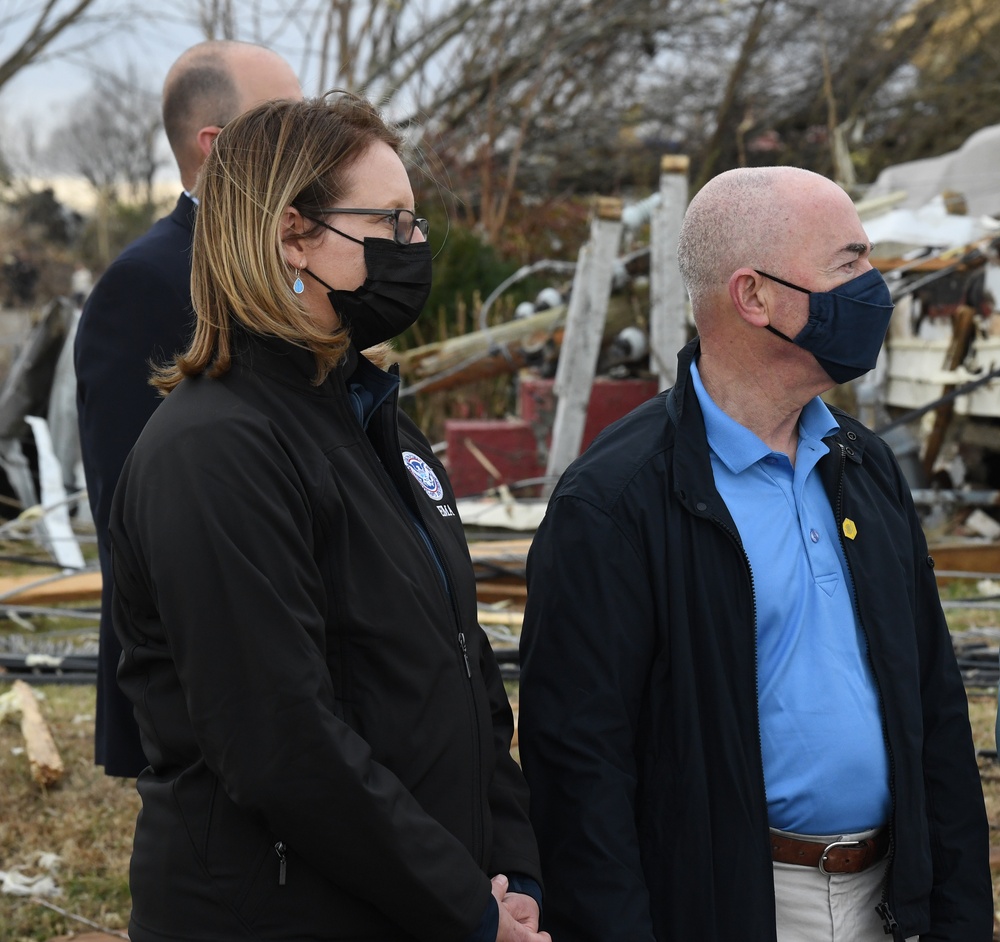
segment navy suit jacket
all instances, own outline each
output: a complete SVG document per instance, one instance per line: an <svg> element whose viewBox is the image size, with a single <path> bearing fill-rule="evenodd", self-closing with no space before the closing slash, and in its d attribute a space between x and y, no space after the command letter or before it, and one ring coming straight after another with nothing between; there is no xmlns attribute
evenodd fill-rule
<svg viewBox="0 0 1000 942"><path fill-rule="evenodd" d="M117 686L116 675L121 649L111 622L112 577L108 528L111 501L124 461L161 398L148 382L152 364L163 364L188 345L194 325L190 286L192 241L195 203L183 193L171 214L155 223L147 233L128 246L99 279L84 307L76 336L74 353L81 448L91 510L96 528L103 579L97 693L95 760L110 775L134 777L147 765L130 703Z"/></svg>

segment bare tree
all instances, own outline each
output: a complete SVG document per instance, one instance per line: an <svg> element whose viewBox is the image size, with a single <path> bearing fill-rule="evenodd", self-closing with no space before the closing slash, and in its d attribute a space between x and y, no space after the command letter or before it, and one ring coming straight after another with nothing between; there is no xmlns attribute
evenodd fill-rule
<svg viewBox="0 0 1000 942"><path fill-rule="evenodd" d="M804 166L849 182L854 174L870 179L870 158L878 136L871 134L873 116L899 99L912 84L913 55L941 12L944 0L842 0L832 17L828 4L814 0L733 0L725 4L698 3L704 15L695 27L673 32L669 42L670 55L659 59L644 81L643 112L648 128L657 128L666 148L680 147L691 156L695 185L725 169L743 164L786 163Z"/></svg>
<svg viewBox="0 0 1000 942"><path fill-rule="evenodd" d="M845 141L852 140L859 169L868 175L865 134L882 102L894 98L905 85L901 78L912 71L913 56L945 9L941 0L875 0L844 0L833 18L819 4L802 4L797 36L802 59L821 64L823 68L795 69L791 90L773 94L761 112L761 126L775 128L783 141L782 158L846 180L850 172L843 166ZM788 74L792 49L789 34L781 32L781 24L776 24L769 37L783 50L778 58ZM774 66L770 68L772 85L780 87ZM763 99L763 88L756 93Z"/></svg>
<svg viewBox="0 0 1000 942"><path fill-rule="evenodd" d="M870 154L871 176L890 163L933 156L959 147L977 129L1000 122L1000 7L989 0L925 0L914 13L913 22L923 28L913 34L907 69L895 85L886 87L865 116L865 140Z"/></svg>
<svg viewBox="0 0 1000 942"><path fill-rule="evenodd" d="M766 24L775 11L777 0L755 0L750 11L750 20L739 42L736 60L729 72L715 116L715 128L706 145L704 158L701 163L700 174L696 182L696 187L705 181L715 170L724 137L732 135L734 120L737 116L738 91L745 81ZM733 141L741 150L743 133L753 124L745 114L737 126Z"/></svg>
<svg viewBox="0 0 1000 942"><path fill-rule="evenodd" d="M98 215L99 251L103 258L109 254L107 223L109 207L125 195L132 202L142 203L151 211L153 203L153 180L159 165L158 147L162 123L158 95L141 82L136 65L129 63L124 74L96 73L92 87L76 103L67 122L52 133L48 149L51 160L80 174L93 186L98 199Z"/></svg>
<svg viewBox="0 0 1000 942"><path fill-rule="evenodd" d="M490 241L501 231L515 193L607 192L654 187L661 153L681 149L692 157L695 183L734 165L767 162L797 163L850 181L855 170L868 176L882 133L904 134L891 115L919 116L915 87L942 104L961 71L917 61L929 37L957 36L960 22L967 37L975 24L984 42L962 47L962 64L996 60L991 0L842 0L833 17L825 0L471 0L289 0L277 9L270 0L194 0L204 32L271 43L300 56L303 84L319 92L335 85L364 92L400 122L446 175L459 211ZM949 33L941 32L949 10L956 24ZM960 106L962 122L966 128L974 117Z"/></svg>
<svg viewBox="0 0 1000 942"><path fill-rule="evenodd" d="M236 38L236 29L233 4L232 0L204 0L199 9L199 26L207 40L230 40Z"/></svg>
<svg viewBox="0 0 1000 942"><path fill-rule="evenodd" d="M153 178L158 167L157 138L162 126L158 95L141 82L135 63L129 63L124 74L96 73L92 87L76 103L66 124L54 131L49 146L50 151L79 173L98 190L117 198L123 191L131 200L151 202Z"/></svg>
<svg viewBox="0 0 1000 942"><path fill-rule="evenodd" d="M633 183L637 172L644 186L652 182L660 155L645 144L649 112L646 100L649 74L682 36L694 32L712 4L667 0L535 0L524 4L496 6L477 32L466 36L425 109L424 121L434 147L448 164L462 166L463 155L474 154L477 166L476 179L462 195L466 205L489 221L488 231L503 223L485 199L479 200L480 185L539 194L547 192L612 192ZM501 194L499 207L509 203Z"/></svg>
<svg viewBox="0 0 1000 942"><path fill-rule="evenodd" d="M0 89L23 69L57 55L65 56L83 49L102 30L125 23L130 17L129 4L112 0L4 0L0 5L0 44L10 50L0 62Z"/></svg>
<svg viewBox="0 0 1000 942"><path fill-rule="evenodd" d="M266 42L285 52L299 51L303 84L318 91L338 86L364 92L411 132L414 139L460 176L462 206L488 240L502 227L515 189L562 184L563 178L590 178L595 189L622 176L612 156L622 128L621 116L638 98L637 78L656 55L664 39L700 18L714 0L521 0L299 0L283 5L280 22L261 0L190 0L204 35L222 35L234 24L241 39ZM562 154L574 151L579 163L578 174ZM566 144L556 157L557 139Z"/></svg>

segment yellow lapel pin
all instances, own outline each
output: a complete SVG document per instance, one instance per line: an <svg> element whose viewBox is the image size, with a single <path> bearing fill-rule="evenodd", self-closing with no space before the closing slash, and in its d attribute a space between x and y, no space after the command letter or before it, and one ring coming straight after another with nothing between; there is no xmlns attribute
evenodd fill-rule
<svg viewBox="0 0 1000 942"><path fill-rule="evenodd" d="M851 540L855 540L857 533L857 528L853 520L845 517L842 528L844 536Z"/></svg>

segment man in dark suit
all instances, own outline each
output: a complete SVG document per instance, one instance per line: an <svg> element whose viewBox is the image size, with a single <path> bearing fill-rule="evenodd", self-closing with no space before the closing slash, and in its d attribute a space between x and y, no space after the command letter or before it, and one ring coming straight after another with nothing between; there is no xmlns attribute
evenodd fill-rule
<svg viewBox="0 0 1000 942"><path fill-rule="evenodd" d="M103 581L94 760L110 775L134 777L147 765L131 706L117 686L116 675L121 649L112 628L110 609L112 583L107 529L111 500L124 460L160 400L148 381L151 365L165 362L187 345L194 324L190 288L190 254L196 201L191 196L199 170L218 133L229 120L258 103L275 98L301 98L301 89L293 70L283 58L268 49L245 42L203 42L185 51L167 73L163 91L163 121L184 189L173 211L122 252L96 284L83 310L74 346L81 447L90 503L97 533Z"/></svg>

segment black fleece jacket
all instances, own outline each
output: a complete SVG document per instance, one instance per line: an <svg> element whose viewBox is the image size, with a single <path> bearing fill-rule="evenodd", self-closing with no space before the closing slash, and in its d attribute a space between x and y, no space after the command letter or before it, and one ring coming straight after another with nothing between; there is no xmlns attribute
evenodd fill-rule
<svg viewBox="0 0 1000 942"><path fill-rule="evenodd" d="M118 679L134 706L151 767L137 779L142 801L131 865L132 942L179 940L461 940L477 927L490 899L489 874L515 872L539 880L537 853L527 817L526 786L509 752L513 721L495 659L477 621L476 590L465 538L448 481L430 446L388 395L363 430L352 410L347 382L368 379L374 367L356 354L317 388L312 356L287 344L243 335L232 369L218 379L184 379L151 418L123 471L111 513L115 626L124 650Z"/></svg>

